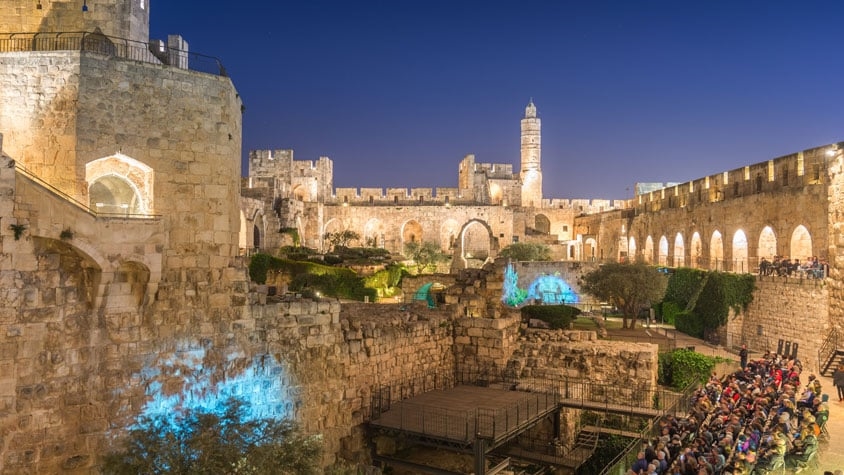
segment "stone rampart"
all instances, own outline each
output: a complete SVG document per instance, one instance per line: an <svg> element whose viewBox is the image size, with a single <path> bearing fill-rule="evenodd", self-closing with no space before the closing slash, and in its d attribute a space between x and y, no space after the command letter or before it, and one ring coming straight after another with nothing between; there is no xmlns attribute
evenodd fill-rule
<svg viewBox="0 0 844 475"><path fill-rule="evenodd" d="M746 343L752 352L751 357L760 357L764 351L777 351L779 340L798 345L797 355L803 364L806 371L818 372L818 350L831 329L829 314L829 288L825 280L787 278L770 276L757 279L753 301L746 311L735 317L731 317L721 335L721 339L729 346L734 348Z"/></svg>

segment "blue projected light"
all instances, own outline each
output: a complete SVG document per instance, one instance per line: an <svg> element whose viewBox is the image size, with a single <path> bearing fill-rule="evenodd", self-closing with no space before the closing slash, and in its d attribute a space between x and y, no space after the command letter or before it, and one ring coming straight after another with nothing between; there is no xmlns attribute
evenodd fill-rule
<svg viewBox="0 0 844 475"><path fill-rule="evenodd" d="M518 287L518 275L512 263L508 263L504 273L504 282L502 292L502 300L505 304L515 307L521 305L527 301L548 304L569 304L578 302L579 297L563 279L558 274L552 275L543 275L536 278L526 290Z"/></svg>
<svg viewBox="0 0 844 475"><path fill-rule="evenodd" d="M146 366L141 373L142 379L149 381L145 390L147 400L137 420L152 419L164 425L161 429L179 433L181 419L187 412L212 413L220 416L225 412L227 400L237 398L243 402L242 422L264 419L281 419L289 417L293 408L288 396L291 391L285 371L271 355L254 356L250 361L237 354L229 358L229 366L233 366L238 355L244 367L229 374L221 369L206 364L206 349L194 347L190 349L178 350L163 361L157 361L155 366Z"/></svg>
<svg viewBox="0 0 844 475"><path fill-rule="evenodd" d="M575 303L579 300L577 295L564 280L557 275L543 275L534 280L528 289L528 298L533 299L537 302L549 304L564 304Z"/></svg>

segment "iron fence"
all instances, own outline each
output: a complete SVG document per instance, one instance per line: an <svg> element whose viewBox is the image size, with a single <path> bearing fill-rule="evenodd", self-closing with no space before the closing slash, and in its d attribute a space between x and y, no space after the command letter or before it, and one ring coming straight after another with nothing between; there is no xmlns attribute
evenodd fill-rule
<svg viewBox="0 0 844 475"><path fill-rule="evenodd" d="M147 43L90 32L21 32L0 34L0 53L63 51L84 51L117 58L155 64L167 65L220 76L227 76L227 72L220 60L214 57L170 47L162 41L156 40Z"/></svg>
<svg viewBox="0 0 844 475"><path fill-rule="evenodd" d="M657 420L667 414L672 414L676 416L678 414L688 414L692 405L692 393L698 389L699 384L692 384L678 394L666 405L664 413L652 419L651 423L640 431L638 438L632 440L600 473L600 475L624 475L637 459L638 453L641 449L642 442L646 441L656 435Z"/></svg>

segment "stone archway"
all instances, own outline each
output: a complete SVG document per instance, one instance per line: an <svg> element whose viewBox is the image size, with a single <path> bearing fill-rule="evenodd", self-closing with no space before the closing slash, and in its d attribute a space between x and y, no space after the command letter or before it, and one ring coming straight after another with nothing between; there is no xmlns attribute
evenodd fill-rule
<svg viewBox="0 0 844 475"><path fill-rule="evenodd" d="M637 244L635 238L631 236L628 240L628 257L629 261L633 263L638 262L637 249Z"/></svg>
<svg viewBox="0 0 844 475"><path fill-rule="evenodd" d="M644 254L643 253L645 263L649 264L653 263L654 251L654 247L653 238L649 235L646 239L645 243Z"/></svg>
<svg viewBox="0 0 844 475"><path fill-rule="evenodd" d="M364 226L363 240L365 247L382 248L385 246L385 227L381 220L376 218L370 218Z"/></svg>
<svg viewBox="0 0 844 475"><path fill-rule="evenodd" d="M669 247L667 238L663 234L659 241L658 255L658 259L657 264L661 266L666 266L668 262L668 255Z"/></svg>
<svg viewBox="0 0 844 475"><path fill-rule="evenodd" d="M444 221L440 227L440 246L443 251L449 251L454 249L457 244L458 236L460 229L459 223L454 219L449 218Z"/></svg>
<svg viewBox="0 0 844 475"><path fill-rule="evenodd" d="M812 238L807 228L802 225L798 225L794 230L792 234L790 246L790 257L793 259L800 259L801 262L814 256L812 245Z"/></svg>
<svg viewBox="0 0 844 475"><path fill-rule="evenodd" d="M724 270L724 250L722 233L715 229L710 240L710 270Z"/></svg>
<svg viewBox="0 0 844 475"><path fill-rule="evenodd" d="M99 214L133 215L135 216L152 214L154 207L154 199L153 194L154 174L152 168L137 160L122 154L117 154L92 161L85 165L86 181L88 185L88 197L89 207Z"/></svg>
<svg viewBox="0 0 844 475"><path fill-rule="evenodd" d="M748 242L745 233L740 229L734 233L732 244L732 266L731 271L739 273L744 273L749 272L748 265Z"/></svg>
<svg viewBox="0 0 844 475"><path fill-rule="evenodd" d="M692 268L699 268L701 264L702 246L702 241L699 233L695 231L692 236L690 243L690 257L691 261L690 264Z"/></svg>
<svg viewBox="0 0 844 475"><path fill-rule="evenodd" d="M542 214L537 214L534 219L534 229L538 232L544 234L550 234L551 223L550 219L546 216Z"/></svg>
<svg viewBox="0 0 844 475"><path fill-rule="evenodd" d="M252 220L253 224L252 246L256 251L261 249L264 242L264 238L266 234L266 229L263 213L259 210L257 210Z"/></svg>
<svg viewBox="0 0 844 475"><path fill-rule="evenodd" d="M498 241L494 236L490 226L485 222L477 219L473 219L465 223L460 230L455 248L455 255L460 257L452 260L454 268L480 268L486 263L492 261L497 253L498 249Z"/></svg>
<svg viewBox="0 0 844 475"><path fill-rule="evenodd" d="M408 220L402 225L401 232L401 238L402 240L401 249L403 253L406 245L412 243L417 243L421 244L423 241L423 229L420 223L415 220Z"/></svg>
<svg viewBox="0 0 844 475"><path fill-rule="evenodd" d="M673 263L674 267L681 267L685 266L685 247L684 240L682 234L678 232L675 237L674 241L673 258Z"/></svg>
<svg viewBox="0 0 844 475"><path fill-rule="evenodd" d="M757 256L759 259L766 258L771 262L775 256L778 255L777 248L777 240L774 231L770 226L766 226L761 231L757 248Z"/></svg>
<svg viewBox="0 0 844 475"><path fill-rule="evenodd" d="M323 225L323 232L319 235L321 244L324 251L329 251L328 247L331 245L327 243L326 235L327 236L330 234L339 233L346 230L346 225L341 219L337 218L332 218Z"/></svg>

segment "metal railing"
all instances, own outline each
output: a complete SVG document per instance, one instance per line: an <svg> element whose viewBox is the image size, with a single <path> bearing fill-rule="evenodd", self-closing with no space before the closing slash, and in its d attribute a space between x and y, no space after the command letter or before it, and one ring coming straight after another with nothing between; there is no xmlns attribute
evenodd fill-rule
<svg viewBox="0 0 844 475"><path fill-rule="evenodd" d="M832 328L829 335L825 339L818 351L818 371L822 372L825 368L825 364L832 358L838 348L838 332L836 328Z"/></svg>
<svg viewBox="0 0 844 475"><path fill-rule="evenodd" d="M227 76L227 72L219 59L214 57L168 47L163 41L151 41L147 43L90 32L20 32L0 34L0 53L47 51L85 51L123 59L155 64L161 64L221 76Z"/></svg>
<svg viewBox="0 0 844 475"><path fill-rule="evenodd" d="M639 432L639 437L631 441L622 452L617 455L600 473L600 475L623 475L633 464L636 461L638 453L641 449L642 442L646 441L655 435L658 420L666 414L686 414L690 411L693 392L697 390L699 386L698 384L690 385L676 398L665 408L665 413L656 417L644 428Z"/></svg>
<svg viewBox="0 0 844 475"><path fill-rule="evenodd" d="M100 212L94 209L65 192L45 181L31 171L19 164L15 162L15 171L33 182L34 184L43 188L48 192L69 203L77 207L82 211L96 218L117 218L140 219L155 219L160 218L160 215L148 214L118 213L108 213Z"/></svg>

